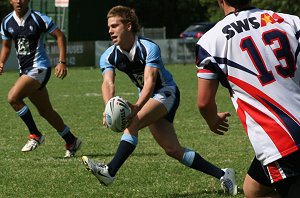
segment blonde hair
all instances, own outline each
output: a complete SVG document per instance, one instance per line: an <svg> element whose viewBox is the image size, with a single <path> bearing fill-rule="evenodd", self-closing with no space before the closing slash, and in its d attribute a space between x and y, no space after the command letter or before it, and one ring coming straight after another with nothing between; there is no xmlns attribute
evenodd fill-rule
<svg viewBox="0 0 300 198"><path fill-rule="evenodd" d="M110 9L107 15L107 19L111 17L113 17L118 16L122 18L122 23L125 23L123 24L130 22L132 25L132 32L136 33L140 31L140 26L138 20L138 18L135 12L135 10L128 7L119 5L120 6L116 6Z"/></svg>

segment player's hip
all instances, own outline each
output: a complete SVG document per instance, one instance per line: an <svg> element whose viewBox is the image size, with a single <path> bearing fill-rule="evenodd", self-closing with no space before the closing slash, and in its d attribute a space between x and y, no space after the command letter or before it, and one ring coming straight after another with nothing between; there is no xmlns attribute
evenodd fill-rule
<svg viewBox="0 0 300 198"><path fill-rule="evenodd" d="M165 117L168 121L172 123L174 119L176 112L180 103L180 92L177 86L167 86L160 89L156 90L153 94L152 98L158 101L163 104L166 109L167 109L168 113Z"/></svg>
<svg viewBox="0 0 300 198"><path fill-rule="evenodd" d="M20 76L22 75L26 75L39 82L41 86L40 89L44 87L46 85L50 78L51 74L51 68L41 67L40 68L36 67L29 67L31 68L27 68L20 71Z"/></svg>

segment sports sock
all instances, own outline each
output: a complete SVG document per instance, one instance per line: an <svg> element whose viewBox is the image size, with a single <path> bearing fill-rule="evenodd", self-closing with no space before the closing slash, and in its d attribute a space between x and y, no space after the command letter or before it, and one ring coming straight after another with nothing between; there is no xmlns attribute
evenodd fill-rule
<svg viewBox="0 0 300 198"><path fill-rule="evenodd" d="M65 126L64 130L62 132L58 132L59 135L65 140L66 144L73 144L76 139L76 138L72 133L70 130L71 129L67 126Z"/></svg>
<svg viewBox="0 0 300 198"><path fill-rule="evenodd" d="M185 151L183 158L181 162L182 163L187 166L196 170L200 171L204 173L212 176L218 179L219 179L224 175L224 171L207 161L194 151L186 148Z"/></svg>
<svg viewBox="0 0 300 198"><path fill-rule="evenodd" d="M39 137L42 135L37 128L37 127L33 119L31 112L26 104L25 106L18 111L16 112L18 116L20 116L23 121L26 125L27 126L30 133L30 134L34 134Z"/></svg>
<svg viewBox="0 0 300 198"><path fill-rule="evenodd" d="M108 168L109 174L113 177L114 177L119 169L127 159L132 153L136 147L136 146L138 142L138 138L132 135L128 134L123 134L121 140L121 141L115 154L113 158L109 164L108 163L109 170Z"/></svg>

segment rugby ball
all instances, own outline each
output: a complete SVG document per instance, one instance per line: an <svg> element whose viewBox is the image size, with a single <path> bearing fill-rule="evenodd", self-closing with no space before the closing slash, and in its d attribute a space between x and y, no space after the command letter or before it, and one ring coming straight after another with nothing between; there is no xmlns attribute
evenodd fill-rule
<svg viewBox="0 0 300 198"><path fill-rule="evenodd" d="M112 130L116 132L123 132L126 127L127 127L128 122L127 118L129 114L130 116L131 110L131 109L127 103L123 98L119 96L115 96L108 101L105 107L105 115L106 125Z"/></svg>

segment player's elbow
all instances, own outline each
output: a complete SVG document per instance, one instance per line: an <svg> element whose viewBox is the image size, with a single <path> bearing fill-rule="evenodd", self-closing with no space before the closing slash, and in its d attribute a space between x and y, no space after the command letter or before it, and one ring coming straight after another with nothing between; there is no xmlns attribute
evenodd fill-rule
<svg viewBox="0 0 300 198"><path fill-rule="evenodd" d="M209 103L207 100L199 100L198 98L197 105L198 109L200 112L208 107Z"/></svg>
<svg viewBox="0 0 300 198"><path fill-rule="evenodd" d="M198 101L198 109L201 115L206 119L208 118L212 111L213 112L214 112L215 106L211 101L207 101L203 100L202 101Z"/></svg>

